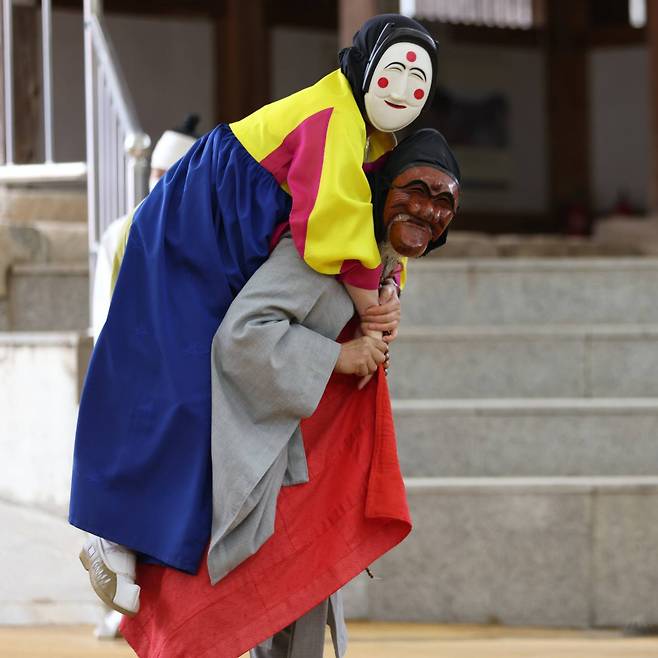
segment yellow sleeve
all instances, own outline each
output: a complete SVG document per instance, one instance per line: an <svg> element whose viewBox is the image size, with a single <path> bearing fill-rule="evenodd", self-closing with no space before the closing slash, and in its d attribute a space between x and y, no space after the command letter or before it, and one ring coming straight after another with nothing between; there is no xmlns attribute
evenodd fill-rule
<svg viewBox="0 0 658 658"><path fill-rule="evenodd" d="M355 268L367 277L369 271L373 280L379 275L380 257L374 234L370 188L362 167L365 145L365 125L353 120L350 114L334 107L329 118L323 140L317 129L313 131L314 140L300 140L311 148L319 141L325 145L321 156L309 154L306 148L297 148L286 179L293 199L291 215L291 227L295 241L307 264L318 272L329 274L338 274ZM317 161L317 173L313 171L313 159ZM369 285L361 285L357 280L353 284L362 287L374 287ZM317 185L315 195L312 190Z"/></svg>

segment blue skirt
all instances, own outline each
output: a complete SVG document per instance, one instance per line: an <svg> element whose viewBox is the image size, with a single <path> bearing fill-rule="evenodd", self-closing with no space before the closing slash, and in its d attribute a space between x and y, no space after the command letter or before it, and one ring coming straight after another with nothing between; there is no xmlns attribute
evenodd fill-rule
<svg viewBox="0 0 658 658"><path fill-rule="evenodd" d="M175 164L136 211L108 317L93 353L82 394L76 435L69 522L82 529L128 547L152 560L192 573L196 572L210 537L212 498L210 442L211 392L210 354L213 337L229 305L253 273L269 256L270 239L277 225L289 217L291 200L272 176L251 157L226 125L220 125L197 142L183 159Z"/></svg>

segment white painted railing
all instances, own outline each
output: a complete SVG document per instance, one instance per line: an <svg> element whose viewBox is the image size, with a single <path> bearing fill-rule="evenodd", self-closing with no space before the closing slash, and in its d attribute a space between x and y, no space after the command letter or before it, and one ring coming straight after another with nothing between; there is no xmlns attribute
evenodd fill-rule
<svg viewBox="0 0 658 658"><path fill-rule="evenodd" d="M90 272L94 271L96 255L100 238L109 223L133 209L144 197L148 190L150 138L140 127L134 107L111 43L103 24L101 0L84 0L85 43L86 134L87 138L88 200L90 261Z"/></svg>
<svg viewBox="0 0 658 658"><path fill-rule="evenodd" d="M43 109L43 124L44 146L43 163L25 165L15 163L15 138L14 67L13 12L14 0L2 0L2 19L1 23L2 43L2 75L3 83L2 103L0 107L4 148L0 155L0 183L32 183L60 181L84 181L86 174L86 164L82 162L68 163L55 162L54 151L52 72L52 23L51 0L41 0L41 34Z"/></svg>
<svg viewBox="0 0 658 658"><path fill-rule="evenodd" d="M17 82L14 75L13 11L15 0L0 0L2 45L2 95L0 125L4 146L0 155L0 184L49 184L61 182L87 181L90 269L93 274L100 237L110 222L133 209L146 195L148 188L150 138L141 128L130 96L103 21L101 0L84 0L86 138L87 162L57 162L55 157L52 70L53 35L52 31L51 0L41 0L41 30L43 113L43 125L34 127L35 133L43 129L44 143L43 162L19 165L15 161L15 109L14 86Z"/></svg>

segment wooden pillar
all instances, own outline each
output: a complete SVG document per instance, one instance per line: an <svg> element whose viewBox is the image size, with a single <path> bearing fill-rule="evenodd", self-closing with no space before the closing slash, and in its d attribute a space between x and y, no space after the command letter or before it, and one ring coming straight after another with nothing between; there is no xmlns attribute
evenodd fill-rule
<svg viewBox="0 0 658 658"><path fill-rule="evenodd" d="M354 34L365 21L379 13L379 3L375 0L339 0L339 47L342 48L351 45Z"/></svg>
<svg viewBox="0 0 658 658"><path fill-rule="evenodd" d="M582 212L590 212L590 109L587 53L588 55L589 0L551 0L545 3L545 47L547 74L548 151L549 167L549 196L550 210L555 220L555 229L563 228L566 215L577 207Z"/></svg>
<svg viewBox="0 0 658 658"><path fill-rule="evenodd" d="M39 13L36 7L15 5L13 11L14 107L14 163L31 163L41 159L42 154L37 152L40 135L42 131L42 101L41 68L38 45L40 37Z"/></svg>
<svg viewBox="0 0 658 658"><path fill-rule="evenodd" d="M216 73L216 109L218 122L234 121L247 115L270 101L270 64L271 60L269 32L266 21L265 0L224 0L222 15L216 19L215 29Z"/></svg>
<svg viewBox="0 0 658 658"><path fill-rule="evenodd" d="M531 4L532 8L533 25L537 28L544 28L546 21L546 4L548 0L532 0Z"/></svg>
<svg viewBox="0 0 658 658"><path fill-rule="evenodd" d="M648 141L649 155L649 208L652 213L658 213L658 7L655 1L648 1L647 6L647 24L646 28L649 65L649 88L650 120Z"/></svg>

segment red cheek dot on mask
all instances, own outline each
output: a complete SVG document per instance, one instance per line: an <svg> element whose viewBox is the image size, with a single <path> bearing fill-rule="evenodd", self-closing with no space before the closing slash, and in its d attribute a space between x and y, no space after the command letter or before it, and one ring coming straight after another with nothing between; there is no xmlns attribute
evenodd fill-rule
<svg viewBox="0 0 658 658"><path fill-rule="evenodd" d="M406 54L406 58L409 62L413 62L416 61L417 56L415 52L411 51L408 51Z"/></svg>
<svg viewBox="0 0 658 658"><path fill-rule="evenodd" d="M425 94L424 90L420 89L418 89L414 91L414 96L417 100L421 100L423 98Z"/></svg>
<svg viewBox="0 0 658 658"><path fill-rule="evenodd" d="M380 88L385 88L388 86L389 82L387 78L383 77L382 77L378 79L377 83Z"/></svg>

